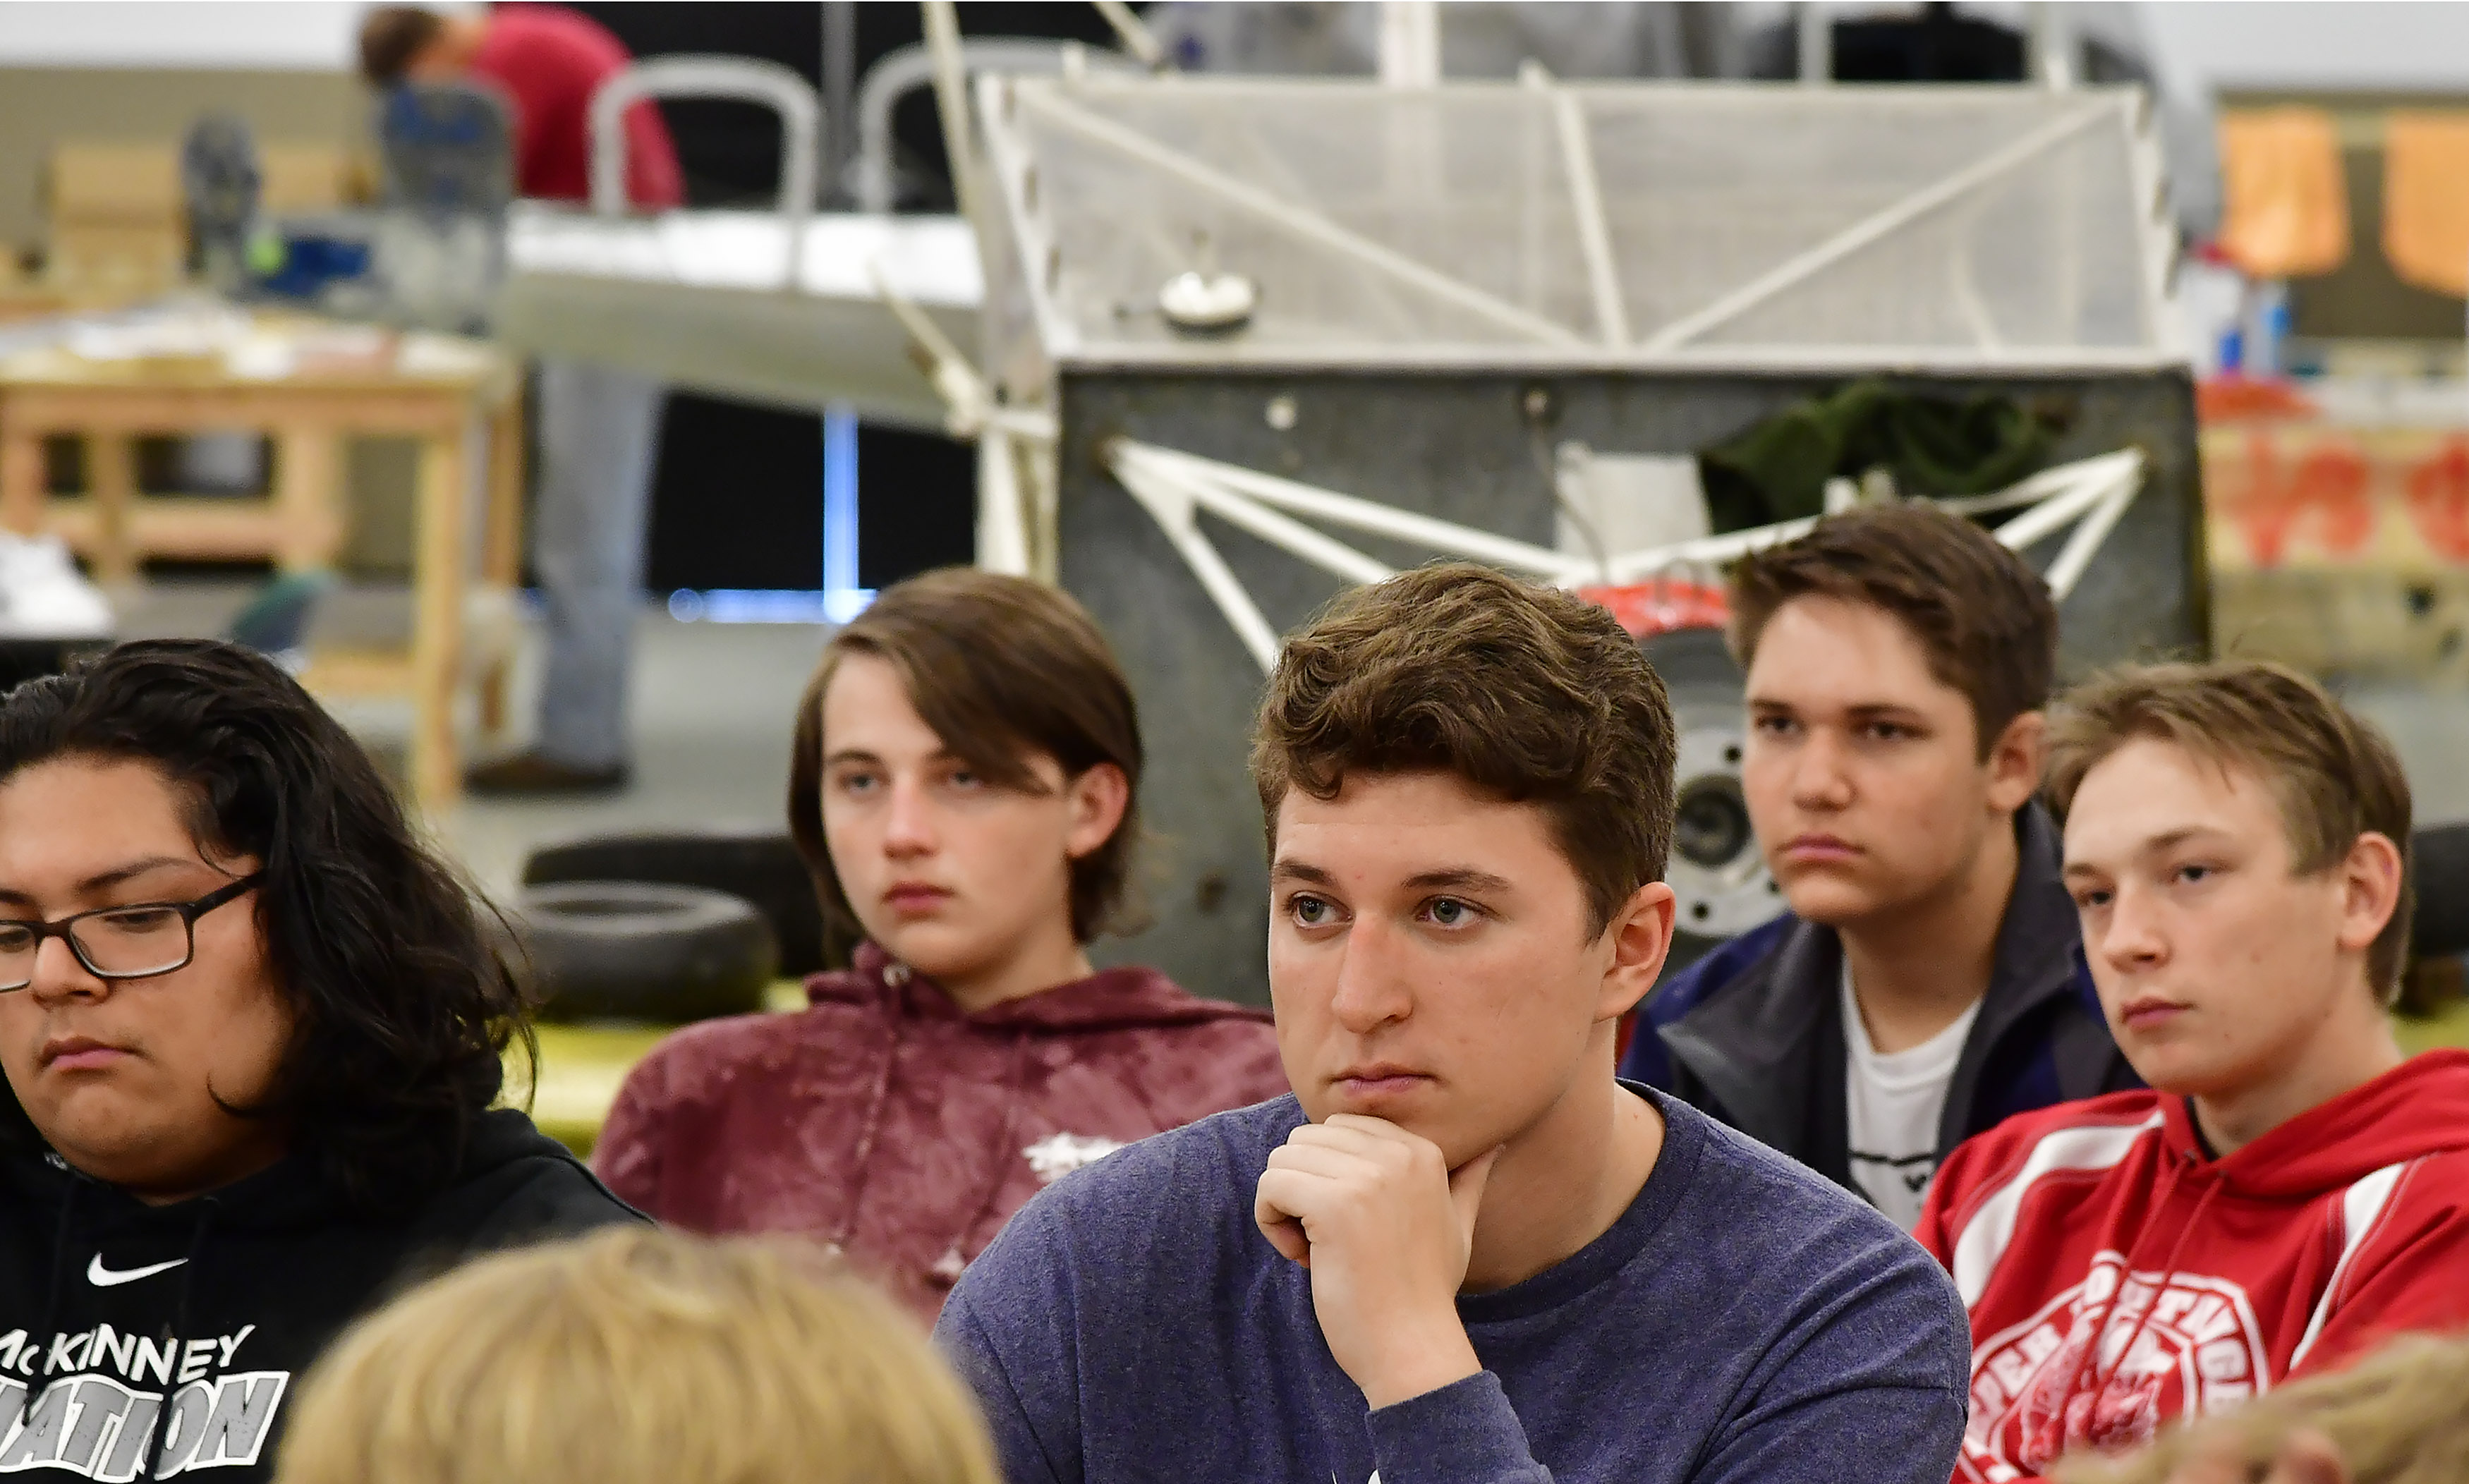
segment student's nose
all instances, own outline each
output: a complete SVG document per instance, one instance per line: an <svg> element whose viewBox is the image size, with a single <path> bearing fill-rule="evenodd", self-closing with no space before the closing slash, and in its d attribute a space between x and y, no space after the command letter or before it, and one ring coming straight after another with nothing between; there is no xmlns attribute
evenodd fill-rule
<svg viewBox="0 0 2469 1484"><path fill-rule="evenodd" d="M108 993L110 983L98 977L78 959L64 937L55 936L39 942L33 962L33 978L24 992L46 1003L76 997L91 997Z"/></svg>
<svg viewBox="0 0 2469 1484"><path fill-rule="evenodd" d="M1840 742L1830 728L1812 728L1794 751L1791 779L1793 802L1804 809L1832 810L1849 807L1853 794Z"/></svg>
<svg viewBox="0 0 2469 1484"><path fill-rule="evenodd" d="M932 853L937 844L932 805L918 780L895 778L890 785L888 806L886 813L884 846L887 853L897 856L913 856Z"/></svg>
<svg viewBox="0 0 2469 1484"><path fill-rule="evenodd" d="M1349 930L1340 950L1330 1010L1342 1027L1355 1035L1367 1035L1382 1025L1408 1017L1413 1002L1398 957L1399 945L1391 931L1377 921L1358 921Z"/></svg>
<svg viewBox="0 0 2469 1484"><path fill-rule="evenodd" d="M2148 969L2166 960L2168 943L2159 928L2155 903L2142 892L2123 887L2115 893L2094 947L2110 965L2122 971Z"/></svg>

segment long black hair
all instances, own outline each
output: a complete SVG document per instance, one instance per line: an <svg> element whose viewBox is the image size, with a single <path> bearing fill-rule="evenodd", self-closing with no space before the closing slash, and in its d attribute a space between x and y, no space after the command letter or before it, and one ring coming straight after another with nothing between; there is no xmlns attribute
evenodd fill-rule
<svg viewBox="0 0 2469 1484"><path fill-rule="evenodd" d="M295 1023L265 1099L237 1112L282 1121L294 1155L303 1156L357 1214L401 1215L443 1190L455 1175L475 1122L502 1090L504 1052L517 1039L537 1059L520 988L481 920L486 907L455 870L417 839L401 806L362 748L287 673L250 650L210 640L154 640L123 644L64 674L26 682L0 698L0 784L30 765L63 758L139 762L155 767L186 800L188 830L208 857L253 856L263 864L254 908L267 961ZM39 1133L12 1096L0 1110L0 1143L39 1149Z"/></svg>

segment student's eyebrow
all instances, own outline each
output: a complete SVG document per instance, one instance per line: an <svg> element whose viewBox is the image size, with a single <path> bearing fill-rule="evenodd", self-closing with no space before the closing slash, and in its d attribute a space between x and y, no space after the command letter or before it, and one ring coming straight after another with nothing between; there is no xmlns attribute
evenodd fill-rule
<svg viewBox="0 0 2469 1484"><path fill-rule="evenodd" d="M1504 892L1511 889L1512 883L1506 879L1472 867L1454 867L1436 871L1420 873L1408 879L1404 884L1412 888L1433 890L1461 890L1480 892Z"/></svg>
<svg viewBox="0 0 2469 1484"><path fill-rule="evenodd" d="M1881 718L1921 719L1924 713L1907 704L1885 701L1855 702L1842 708L1843 714L1857 719L1870 719ZM1744 702L1751 711L1795 712L1801 708L1788 699L1750 694Z"/></svg>
<svg viewBox="0 0 2469 1484"><path fill-rule="evenodd" d="M873 764L881 761L877 755L865 749L845 748L828 753L823 760L823 766L830 767L845 763L863 763Z"/></svg>
<svg viewBox="0 0 2469 1484"><path fill-rule="evenodd" d="M77 883L74 889L77 895L88 895L104 890L150 871L164 867L195 864L191 858L177 856L156 856L144 857L95 875ZM35 900L31 894L0 885L0 902L28 903Z"/></svg>
<svg viewBox="0 0 2469 1484"><path fill-rule="evenodd" d="M2222 836L2224 833L2212 827L2200 825L2187 825L2147 838L2138 849L2141 854L2150 855L2164 854L2191 841L2209 836L2215 837Z"/></svg>
<svg viewBox="0 0 2469 1484"><path fill-rule="evenodd" d="M1271 884L1300 883L1329 887L1335 886L1335 878L1326 870L1305 862L1281 859L1273 864L1270 873Z"/></svg>
<svg viewBox="0 0 2469 1484"><path fill-rule="evenodd" d="M2185 825L2146 838L2135 847L2134 854L2147 856L2164 855L2187 842L2209 836L2218 836L2223 833L2214 828L2201 825ZM2087 863L2068 860L2062 865L2062 877L2076 878L2098 874L2100 869Z"/></svg>

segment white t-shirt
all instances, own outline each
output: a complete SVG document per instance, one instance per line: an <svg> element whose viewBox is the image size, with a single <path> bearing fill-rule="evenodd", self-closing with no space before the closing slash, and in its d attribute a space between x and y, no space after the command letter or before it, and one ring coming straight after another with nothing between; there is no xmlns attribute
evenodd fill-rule
<svg viewBox="0 0 2469 1484"><path fill-rule="evenodd" d="M1937 1163L1938 1129L1952 1075L1980 1005L1977 1001L1945 1029L1922 1044L1889 1055L1875 1051L1857 1003L1847 962L1840 979L1841 1014L1848 1055L1846 1082L1850 1172L1856 1185L1877 1208L1907 1231L1915 1225Z"/></svg>

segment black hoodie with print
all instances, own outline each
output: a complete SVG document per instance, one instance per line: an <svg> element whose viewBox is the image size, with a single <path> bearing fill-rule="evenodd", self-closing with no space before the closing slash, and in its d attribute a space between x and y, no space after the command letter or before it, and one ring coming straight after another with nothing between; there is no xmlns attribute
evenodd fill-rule
<svg viewBox="0 0 2469 1484"><path fill-rule="evenodd" d="M407 1219L385 1222L357 1219L301 1159L291 1159L205 1196L156 1208L68 1169L56 1155L13 1155L0 1162L0 1475L134 1481L158 1444L162 1461L150 1477L198 1474L217 1484L270 1479L284 1407L304 1371L347 1325L410 1283L490 1250L641 1219L520 1112L500 1109L482 1116L453 1183Z"/></svg>

